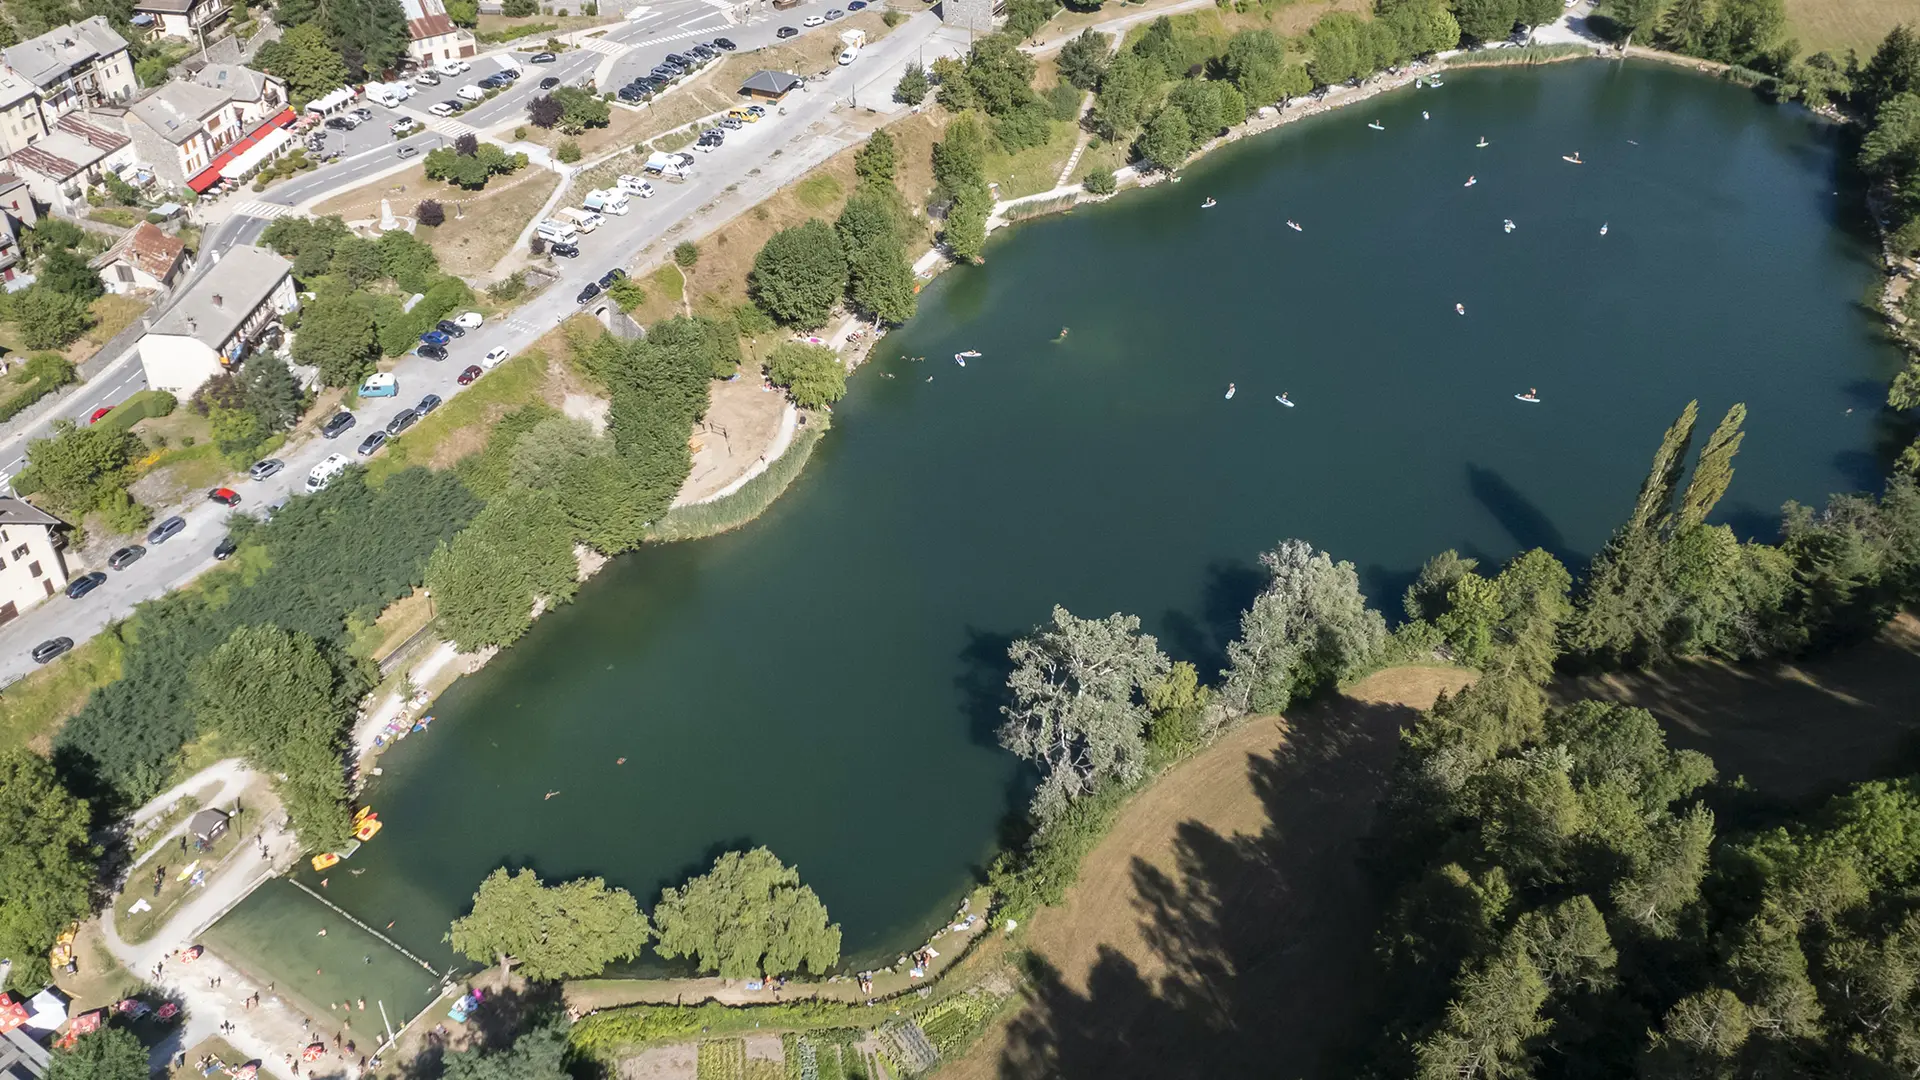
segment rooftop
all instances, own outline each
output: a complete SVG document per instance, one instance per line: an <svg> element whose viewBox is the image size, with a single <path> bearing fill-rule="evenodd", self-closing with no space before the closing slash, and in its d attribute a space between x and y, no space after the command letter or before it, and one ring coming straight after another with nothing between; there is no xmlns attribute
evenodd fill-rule
<svg viewBox="0 0 1920 1080"><path fill-rule="evenodd" d="M242 323L269 297L280 281L289 274L292 264L269 251L251 245L236 245L180 293L172 305L147 328L150 333L195 338L217 350L225 345Z"/></svg>
<svg viewBox="0 0 1920 1080"><path fill-rule="evenodd" d="M186 14L196 5L207 0L136 0L132 8L137 12L165 14Z"/></svg>
<svg viewBox="0 0 1920 1080"><path fill-rule="evenodd" d="M147 222L143 222L124 235L108 250L90 262L90 266L97 269L123 259L154 278L164 281L173 270L185 253L185 243Z"/></svg>
<svg viewBox="0 0 1920 1080"><path fill-rule="evenodd" d="M129 111L157 134L175 144L183 143L202 130L202 121L232 99L227 91L192 82L170 81L130 106Z"/></svg>
<svg viewBox="0 0 1920 1080"><path fill-rule="evenodd" d="M190 81L201 86L224 92L232 99L248 101L260 100L269 85L269 79L266 75L241 65L233 64L209 64L193 75Z"/></svg>
<svg viewBox="0 0 1920 1080"><path fill-rule="evenodd" d="M0 526L9 525L33 525L56 526L63 524L59 519L18 498L10 497L0 497Z"/></svg>
<svg viewBox="0 0 1920 1080"><path fill-rule="evenodd" d="M32 39L0 51L0 56L7 68L42 88L51 87L67 76L73 68L87 64L127 48L127 42L116 33L104 17L97 15L56 29Z"/></svg>
<svg viewBox="0 0 1920 1080"><path fill-rule="evenodd" d="M751 91L775 94L786 94L803 81L799 76L783 71L761 70L748 78L741 86L741 92Z"/></svg>
<svg viewBox="0 0 1920 1080"><path fill-rule="evenodd" d="M400 0L406 20L410 38L416 41L438 36L456 33L459 29L446 13L442 0Z"/></svg>

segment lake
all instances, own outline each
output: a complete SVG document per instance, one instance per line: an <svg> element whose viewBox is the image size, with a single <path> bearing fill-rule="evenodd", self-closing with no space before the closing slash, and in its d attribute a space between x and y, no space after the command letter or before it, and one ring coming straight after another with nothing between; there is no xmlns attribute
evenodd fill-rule
<svg viewBox="0 0 1920 1080"><path fill-rule="evenodd" d="M1771 537L1781 503L1878 485L1886 438L1879 406L1896 358L1860 300L1879 280L1838 131L1799 110L1765 105L1747 90L1670 67L1594 62L1455 73L1442 90L1405 90L1242 142L1187 169L1183 180L997 235L984 266L955 269L926 289L919 317L878 346L801 479L761 520L731 535L621 557L511 650L443 696L431 732L396 747L367 797L388 827L332 879L327 896L426 956L451 961L441 937L483 876L499 864L531 865L549 880L596 874L637 893L643 906L727 848L765 844L799 869L843 925L849 958L892 960L977 880L1030 779L994 742L1007 643L1063 604L1080 615L1137 612L1170 653L1212 672L1257 579L1256 553L1295 536L1356 564L1373 602L1397 619L1400 592L1425 557L1450 546L1493 563L1535 545L1582 565L1627 512L1662 430L1696 397L1704 433L1735 400L1750 406L1749 431L1721 517L1745 534Z"/></svg>

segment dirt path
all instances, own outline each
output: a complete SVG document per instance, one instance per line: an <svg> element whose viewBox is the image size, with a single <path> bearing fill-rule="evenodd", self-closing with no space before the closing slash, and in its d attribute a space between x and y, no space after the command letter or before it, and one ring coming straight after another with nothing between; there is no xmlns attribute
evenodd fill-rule
<svg viewBox="0 0 1920 1080"><path fill-rule="evenodd" d="M1338 1032L1328 1029L1365 992L1375 915L1355 861L1400 730L1439 690L1463 685L1470 673L1447 668L1406 668L1377 674L1340 699L1290 719L1252 719L1156 783L1124 812L1104 842L1088 857L1064 907L1039 913L1027 939L1039 967L1029 1005L992 1031L941 1076L1004 1080L1061 1076L1102 1078L1270 1075L1278 1065L1286 1076L1336 1075Z"/></svg>

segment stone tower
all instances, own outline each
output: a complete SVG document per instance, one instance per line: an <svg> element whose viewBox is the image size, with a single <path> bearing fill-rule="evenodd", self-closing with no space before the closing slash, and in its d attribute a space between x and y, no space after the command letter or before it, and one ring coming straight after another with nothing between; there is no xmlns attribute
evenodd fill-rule
<svg viewBox="0 0 1920 1080"><path fill-rule="evenodd" d="M947 25L976 34L990 34L994 31L995 0L941 0L942 18Z"/></svg>

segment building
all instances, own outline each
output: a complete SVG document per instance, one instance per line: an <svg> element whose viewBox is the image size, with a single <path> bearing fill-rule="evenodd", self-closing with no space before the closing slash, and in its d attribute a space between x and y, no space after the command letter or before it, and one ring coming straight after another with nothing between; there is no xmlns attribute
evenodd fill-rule
<svg viewBox="0 0 1920 1080"><path fill-rule="evenodd" d="M0 281L8 290L25 286L12 284L20 277L18 240L21 228L31 226L37 222L38 215L26 183L14 174L0 172ZM30 284L31 274L24 279Z"/></svg>
<svg viewBox="0 0 1920 1080"><path fill-rule="evenodd" d="M218 809L206 808L195 813L188 821L188 832L199 850L204 851L211 847L228 831L230 823L228 814Z"/></svg>
<svg viewBox="0 0 1920 1080"><path fill-rule="evenodd" d="M0 1080L38 1080L46 1074L50 1065L50 1053L21 1029L19 1022L5 1025L4 1035L0 1037ZM24 1013L23 1006L11 1005Z"/></svg>
<svg viewBox="0 0 1920 1080"><path fill-rule="evenodd" d="M55 119L80 108L130 101L138 90L127 42L118 35L103 16L93 16L0 51L0 62L9 74L32 86L45 124L51 126Z"/></svg>
<svg viewBox="0 0 1920 1080"><path fill-rule="evenodd" d="M34 199L64 216L81 216L86 209L85 190L101 181L106 172L118 172L136 163L129 136L109 129L79 114L60 115L46 137L13 153L10 162L13 170L26 184Z"/></svg>
<svg viewBox="0 0 1920 1080"><path fill-rule="evenodd" d="M67 575L56 544L54 529L63 525L60 520L17 498L0 497L0 625L11 620L67 585Z"/></svg>
<svg viewBox="0 0 1920 1080"><path fill-rule="evenodd" d="M202 192L221 178L221 167L248 149L270 143L267 149L253 156L260 163L270 159L291 142L291 135L283 130L297 118L287 106L284 81L237 65L210 65L188 80L171 81L126 108L125 127L141 160L151 165L156 175L170 186L186 185ZM231 150L235 153L220 161Z"/></svg>
<svg viewBox="0 0 1920 1080"><path fill-rule="evenodd" d="M149 388L165 390L183 401L215 374L225 371L242 356L248 343L277 317L298 307L289 262L262 248L237 244L181 289L165 312L150 321L138 347Z"/></svg>
<svg viewBox="0 0 1920 1080"><path fill-rule="evenodd" d="M767 70L761 70L748 78L741 86L739 91L742 95L764 100L780 100L804 81L798 76L787 72Z"/></svg>
<svg viewBox="0 0 1920 1080"><path fill-rule="evenodd" d="M0 151L8 155L46 136L48 131L37 89L28 81L16 75L0 72Z"/></svg>
<svg viewBox="0 0 1920 1080"><path fill-rule="evenodd" d="M168 292L191 267L192 261L183 242L167 234L151 223L143 222L127 232L116 244L88 264L99 272L108 292L122 295L138 291Z"/></svg>
<svg viewBox="0 0 1920 1080"><path fill-rule="evenodd" d="M475 56L477 50L473 33L454 24L446 12L442 0L400 0L406 18L410 41L408 49L408 56L421 66L430 66L442 60Z"/></svg>
<svg viewBox="0 0 1920 1080"><path fill-rule="evenodd" d="M984 35L994 33L996 18L1005 14L1006 0L940 0L940 17L947 25L966 30L973 34Z"/></svg>
<svg viewBox="0 0 1920 1080"><path fill-rule="evenodd" d="M153 35L160 37L171 37L197 41L201 35L210 34L227 20L231 7L223 0L138 0L133 6L134 13L150 15Z"/></svg>

